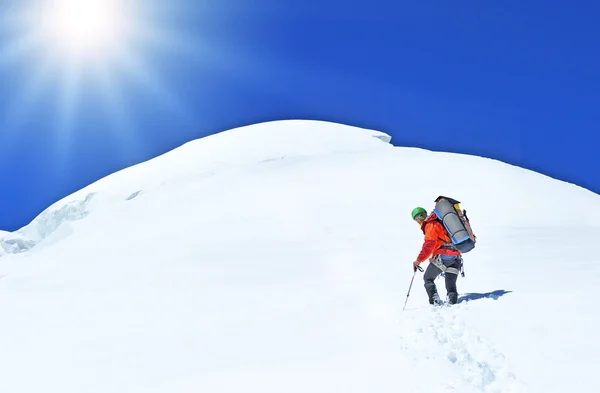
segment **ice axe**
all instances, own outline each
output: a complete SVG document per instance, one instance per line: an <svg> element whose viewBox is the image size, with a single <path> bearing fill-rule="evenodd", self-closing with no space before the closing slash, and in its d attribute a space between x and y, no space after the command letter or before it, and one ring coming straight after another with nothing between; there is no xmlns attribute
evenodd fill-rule
<svg viewBox="0 0 600 393"><path fill-rule="evenodd" d="M402 311L404 311L407 303L410 292L410 290L411 290L415 275L416 275L416 270L415 270L412 277L408 291L406 300ZM422 272L424 271L422 267L421 266L417 266L417 269Z"/></svg>

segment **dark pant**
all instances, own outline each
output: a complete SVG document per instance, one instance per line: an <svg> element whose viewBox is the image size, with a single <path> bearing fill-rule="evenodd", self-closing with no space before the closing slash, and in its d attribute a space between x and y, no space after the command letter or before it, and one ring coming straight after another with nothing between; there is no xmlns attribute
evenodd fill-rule
<svg viewBox="0 0 600 393"><path fill-rule="evenodd" d="M431 261L424 274L424 278L425 288L429 297L429 303L432 305L437 294L437 289L434 280L438 277L442 270L436 266ZM456 304L458 299L457 289L456 285L458 274L447 272L445 274L445 286L447 291L448 301L451 304ZM454 268L460 271L462 264L462 257L449 257L435 256L438 260L442 262L445 267Z"/></svg>

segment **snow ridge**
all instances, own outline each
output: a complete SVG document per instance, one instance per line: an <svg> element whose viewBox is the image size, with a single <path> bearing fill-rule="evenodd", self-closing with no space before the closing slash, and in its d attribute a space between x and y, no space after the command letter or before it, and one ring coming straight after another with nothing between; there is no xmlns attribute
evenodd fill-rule
<svg viewBox="0 0 600 393"><path fill-rule="evenodd" d="M52 205L38 216L27 226L13 233L0 232L0 253L20 253L27 252L54 233L61 225L80 220L88 216L93 210L92 201L103 199L97 205L106 205L107 200L130 201L145 192L158 189L170 183L184 183L201 178L207 178L243 167L287 159L331 154L336 152L369 150L373 148L390 147L391 136L382 132L339 125L333 128L331 123L320 121L285 120L252 125L223 132L189 142L163 155L108 176Z"/></svg>

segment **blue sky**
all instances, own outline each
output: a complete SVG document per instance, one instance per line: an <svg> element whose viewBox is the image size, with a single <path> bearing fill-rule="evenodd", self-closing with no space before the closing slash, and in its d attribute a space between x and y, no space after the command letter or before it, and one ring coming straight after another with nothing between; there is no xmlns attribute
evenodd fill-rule
<svg viewBox="0 0 600 393"><path fill-rule="evenodd" d="M0 0L0 229L14 230L24 225L53 202L114 171L162 154L192 139L239 126L278 119L314 119L331 121L385 131L393 136L393 144L479 155L494 158L577 184L600 194L600 158L599 149L600 99L600 3L596 1L514 1L492 2L401 1L275 0L203 2L181 0L133 2L130 11L151 35L120 48L129 60L128 67L103 55L76 70L56 57L54 44L15 51L23 32L30 28L14 16L26 0Z"/></svg>

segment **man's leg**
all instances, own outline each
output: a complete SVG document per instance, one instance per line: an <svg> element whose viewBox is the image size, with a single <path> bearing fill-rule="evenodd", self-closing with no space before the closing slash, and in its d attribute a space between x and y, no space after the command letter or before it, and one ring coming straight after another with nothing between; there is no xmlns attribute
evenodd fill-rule
<svg viewBox="0 0 600 393"><path fill-rule="evenodd" d="M445 275L445 284L447 292L448 300L449 304L456 304L458 300L458 295L456 283L457 282L458 274L446 272ZM450 268L454 268L460 271L462 260L461 258L452 258L454 259L445 260L444 265Z"/></svg>
<svg viewBox="0 0 600 393"><path fill-rule="evenodd" d="M429 298L429 304L439 303L439 296L437 293L437 289L434 281L441 272L441 270L433 264L431 262L424 273L424 285Z"/></svg>

